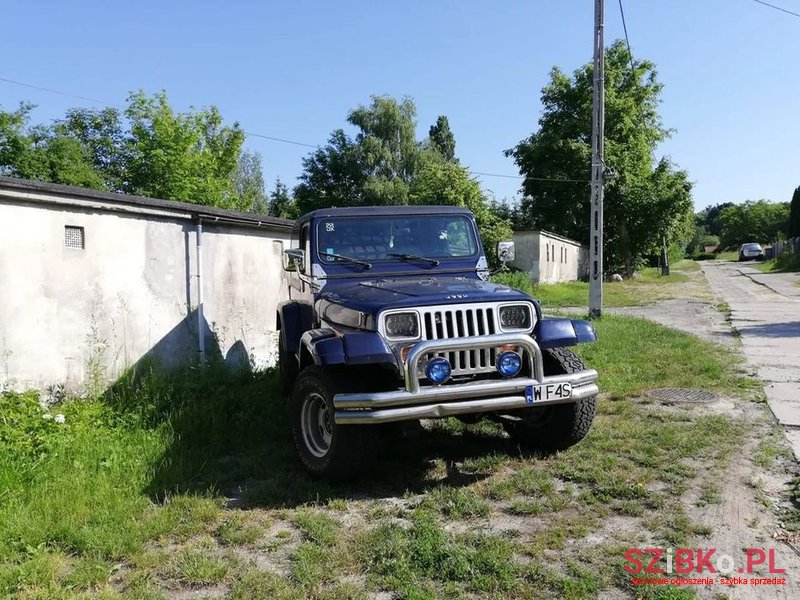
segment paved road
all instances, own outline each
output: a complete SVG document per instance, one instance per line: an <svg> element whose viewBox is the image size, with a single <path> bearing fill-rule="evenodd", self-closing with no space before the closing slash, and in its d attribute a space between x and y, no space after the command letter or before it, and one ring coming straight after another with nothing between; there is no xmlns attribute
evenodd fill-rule
<svg viewBox="0 0 800 600"><path fill-rule="evenodd" d="M714 292L730 305L732 324L740 334L744 353L749 364L764 383L768 404L780 423L784 425L796 459L800 461L800 284L800 273L766 274L747 264L720 261L703 263L703 269Z"/></svg>

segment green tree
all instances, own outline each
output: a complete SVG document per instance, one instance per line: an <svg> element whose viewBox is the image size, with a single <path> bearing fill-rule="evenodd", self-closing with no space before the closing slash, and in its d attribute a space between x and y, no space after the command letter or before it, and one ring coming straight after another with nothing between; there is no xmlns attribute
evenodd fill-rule
<svg viewBox="0 0 800 600"><path fill-rule="evenodd" d="M667 159L655 160L653 154L658 144L669 136L670 131L664 128L657 111L662 85L658 82L654 63L645 60L632 62L624 42L616 41L605 52L606 78L606 104L605 159L618 175L606 184L605 197L606 266L615 268L622 264L630 277L638 260L660 247L664 238L670 245L682 237L691 237L691 184L685 172L678 170ZM589 62L569 76L556 67L552 69L549 83L542 91L543 112L539 122L539 129L505 154L513 158L523 176L521 211L523 224L527 227L549 229L588 244L589 226L589 188L587 184L590 175L593 67Z"/></svg>
<svg viewBox="0 0 800 600"><path fill-rule="evenodd" d="M88 152L92 166L103 178L103 188L111 191L122 192L126 191L126 134L121 113L115 108L107 108L99 110L83 109L69 109L65 118L57 122L56 127L66 136L77 140Z"/></svg>
<svg viewBox="0 0 800 600"><path fill-rule="evenodd" d="M790 213L788 231L788 236L790 239L795 238L800 238L800 185L794 191L790 205Z"/></svg>
<svg viewBox="0 0 800 600"><path fill-rule="evenodd" d="M264 214L268 212L269 203L267 198L263 174L261 155L257 152L243 151L239 157L236 171L233 176L233 187L235 191L235 209L243 211Z"/></svg>
<svg viewBox="0 0 800 600"><path fill-rule="evenodd" d="M400 101L383 96L373 96L370 106L360 106L348 113L347 121L359 131L352 139L341 129L333 131L327 145L313 152L303 160L303 171L299 178L301 183L295 188L295 197L299 210L303 213L321 207L403 204L408 204L408 188L421 163L424 150L415 139L416 109L412 100L407 98Z"/></svg>
<svg viewBox="0 0 800 600"><path fill-rule="evenodd" d="M319 208L374 205L415 204L442 204L466 206L474 212L486 244L487 256L494 257L495 240L510 239L510 229L507 222L492 212L480 187L455 160L449 160L430 144L416 141L416 107L411 99L398 100L382 96L373 96L371 104L351 110L346 120L358 130L353 138L340 129L333 131L326 145L310 153L303 161L304 168L294 192L296 208L300 214Z"/></svg>
<svg viewBox="0 0 800 600"><path fill-rule="evenodd" d="M16 111L8 112L0 110L0 173L10 176L99 189L105 188L101 174L93 168L88 150L80 141L70 137L61 126L29 126L30 113L35 106L22 102Z"/></svg>
<svg viewBox="0 0 800 600"><path fill-rule="evenodd" d="M474 214L480 233L486 255L492 267L499 265L496 252L497 242L512 240L512 232L510 222L500 217L491 209L478 182L471 178L466 170L459 165L446 160L437 154L427 156L418 176L410 187L409 199L411 204L426 205L445 205L466 207Z"/></svg>
<svg viewBox="0 0 800 600"><path fill-rule="evenodd" d="M238 197L233 182L245 135L237 123L226 127L216 107L185 113L174 113L164 92L148 97L142 92L130 95L125 113L130 123L130 131L126 141L126 192L226 208L237 208Z"/></svg>
<svg viewBox="0 0 800 600"><path fill-rule="evenodd" d="M299 211L305 213L318 208L353 206L364 204L362 188L366 179L365 171L362 167L359 147L341 129L337 129L331 135L327 144L311 153L302 160L303 170L299 177L300 183L295 187L294 194Z"/></svg>
<svg viewBox="0 0 800 600"><path fill-rule="evenodd" d="M287 186L278 178L276 178L274 189L270 194L268 214L277 217L291 219L295 219L300 216L294 201L290 196Z"/></svg>
<svg viewBox="0 0 800 600"><path fill-rule="evenodd" d="M767 243L775 240L785 234L789 220L789 203L772 203L765 200L749 201L724 208L717 217L720 227L720 236L721 244L725 247L735 247L747 242Z"/></svg>
<svg viewBox="0 0 800 600"><path fill-rule="evenodd" d="M429 137L431 148L438 152L445 160L452 162L457 160L455 156L455 139L450 127L448 118L441 114L434 125L430 127L429 133Z"/></svg>

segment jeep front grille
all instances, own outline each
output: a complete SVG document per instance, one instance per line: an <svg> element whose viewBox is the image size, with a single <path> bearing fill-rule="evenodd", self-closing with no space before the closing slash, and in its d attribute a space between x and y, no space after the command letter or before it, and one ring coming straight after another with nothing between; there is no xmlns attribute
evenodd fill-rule
<svg viewBox="0 0 800 600"><path fill-rule="evenodd" d="M420 311L424 340L464 338L496 334L496 306L492 304L475 304L477 305L424 307ZM496 349L479 349L436 353L449 360L453 376L491 372L495 372Z"/></svg>

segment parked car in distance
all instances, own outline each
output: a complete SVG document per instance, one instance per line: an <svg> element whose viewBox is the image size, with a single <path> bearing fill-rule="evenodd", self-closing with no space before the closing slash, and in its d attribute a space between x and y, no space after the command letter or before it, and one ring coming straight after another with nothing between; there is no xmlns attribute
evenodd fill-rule
<svg viewBox="0 0 800 600"><path fill-rule="evenodd" d="M754 260L762 260L766 257L764 251L761 245L757 243L745 243L740 247L739 254L739 261Z"/></svg>

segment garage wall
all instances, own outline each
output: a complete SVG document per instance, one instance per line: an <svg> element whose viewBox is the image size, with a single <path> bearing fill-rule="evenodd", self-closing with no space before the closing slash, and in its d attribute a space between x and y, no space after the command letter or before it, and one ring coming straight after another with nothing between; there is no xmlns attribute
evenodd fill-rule
<svg viewBox="0 0 800 600"><path fill-rule="evenodd" d="M19 389L64 384L71 389L83 389L109 381L147 355L170 367L197 358L198 350L196 224L190 217L164 214L130 214L99 209L39 203L0 197L0 223L4 227L0 242L0 387ZM277 304L287 295L281 267L281 252L289 237L288 227L278 228L213 224L203 223L203 257L204 329L208 353L219 353L234 366L252 361L258 367L274 364L276 353L275 313ZM84 247L68 247L65 227L71 227L69 243L75 244L82 231Z"/></svg>

